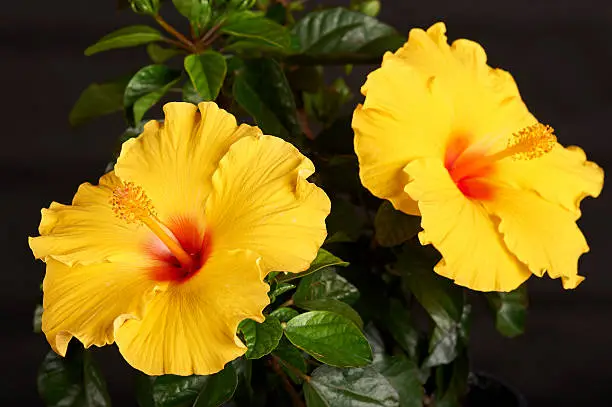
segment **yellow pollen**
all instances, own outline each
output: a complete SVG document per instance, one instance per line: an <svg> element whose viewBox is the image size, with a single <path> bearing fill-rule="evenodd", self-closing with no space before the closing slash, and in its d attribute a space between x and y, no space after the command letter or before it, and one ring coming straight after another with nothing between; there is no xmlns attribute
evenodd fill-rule
<svg viewBox="0 0 612 407"><path fill-rule="evenodd" d="M128 223L140 223L146 225L164 244L181 264L188 267L193 265L193 259L172 236L170 236L166 230L170 230L157 218L152 202L141 187L131 182L125 182L122 186L116 187L113 191L110 201L112 209L116 216Z"/></svg>
<svg viewBox="0 0 612 407"><path fill-rule="evenodd" d="M520 130L518 133L513 134L512 138L509 140L507 150L513 152L512 157L516 159L521 159L528 160L537 158L551 151L555 145L557 140L552 127L539 123L533 125Z"/></svg>
<svg viewBox="0 0 612 407"><path fill-rule="evenodd" d="M114 188L110 202L114 212L119 218L129 223L142 222L143 218L155 217L155 211L151 201L141 187L131 182L126 182L122 186Z"/></svg>

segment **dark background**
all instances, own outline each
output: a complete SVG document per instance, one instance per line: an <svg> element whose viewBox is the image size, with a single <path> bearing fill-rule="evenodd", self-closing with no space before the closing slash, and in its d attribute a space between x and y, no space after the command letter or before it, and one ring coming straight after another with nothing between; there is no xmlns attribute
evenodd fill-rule
<svg viewBox="0 0 612 407"><path fill-rule="evenodd" d="M0 77L2 81L0 168L2 172L0 207L2 266L0 273L0 303L2 327L0 359L1 374L0 406L37 406L36 371L48 348L42 336L31 333L32 310L40 300L39 284L45 267L32 259L25 237L36 234L40 208L55 200L68 203L80 182L94 181L101 175L124 125L118 114L75 130L69 127L66 116L81 90L94 81L108 80L148 63L144 49L123 50L85 57L81 51L109 31L130 23L149 23L147 18L115 10L113 0L79 0L37 1L3 1L0 7ZM488 51L490 64L511 70L531 111L543 122L553 125L563 144L580 144L605 170L610 164L612 153L610 122L612 115L612 45L612 5L609 1L561 0L428 0L384 0L381 18L406 34L411 27L426 27L439 20L447 21L450 40L462 37L478 40ZM610 254L610 189L605 189L599 200L586 199L580 223L592 249L581 261L581 273L588 278L576 291L563 291L560 282L533 277L530 283L531 307L526 335L510 340L498 336L484 306L476 307L471 343L474 368L502 377L525 394L531 406L609 406L612 380L611 364L612 280L608 258ZM98 352L116 406L134 406L129 371L112 347ZM357 69L350 79L358 87L369 68Z"/></svg>

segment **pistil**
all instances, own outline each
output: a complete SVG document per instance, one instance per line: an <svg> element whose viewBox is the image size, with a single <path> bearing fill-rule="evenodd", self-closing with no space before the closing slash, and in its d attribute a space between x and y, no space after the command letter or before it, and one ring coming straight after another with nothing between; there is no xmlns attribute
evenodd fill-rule
<svg viewBox="0 0 612 407"><path fill-rule="evenodd" d="M461 156L457 158L453 166L448 171L455 182L467 177L474 176L496 162L507 158L511 158L517 160L530 160L538 158L551 151L556 143L556 138L551 127L540 123L535 124L527 127L512 135L505 149L491 154L484 153L484 154L473 151L467 151Z"/></svg>
<svg viewBox="0 0 612 407"><path fill-rule="evenodd" d="M178 261L183 267L193 267L194 261L191 256L187 253L176 239L167 232L168 228L157 218L153 204L141 187L131 182L127 182L120 186L115 188L110 201L115 215L122 219L128 223L141 223L148 227L161 241Z"/></svg>

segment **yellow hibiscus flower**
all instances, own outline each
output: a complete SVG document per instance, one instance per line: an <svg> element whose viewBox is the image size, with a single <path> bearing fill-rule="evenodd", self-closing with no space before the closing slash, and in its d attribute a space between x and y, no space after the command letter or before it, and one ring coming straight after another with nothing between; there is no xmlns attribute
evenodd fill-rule
<svg viewBox="0 0 612 407"><path fill-rule="evenodd" d="M411 31L407 43L394 54L387 53L380 68L371 73L362 89L366 100L354 112L355 150L359 157L361 183L376 196L390 200L395 208L409 214L420 215L423 231L418 235L422 244L432 244L443 256L435 268L436 273L454 280L457 284L481 291L511 291L525 281L532 273L541 276L546 272L553 278L561 278L565 288L575 288L583 279L577 272L578 257L588 251L588 245L575 222L580 216L579 202L588 195L597 197L603 187L603 170L587 159L579 147L564 147L557 143L552 128L540 123L529 113L510 74L488 66L485 52L479 44L462 38L448 45L444 23L437 23L426 31L415 29Z"/></svg>
<svg viewBox="0 0 612 407"><path fill-rule="evenodd" d="M140 136L125 142L113 172L104 175L97 186L86 183L80 186L71 205L52 204L43 210L38 237L30 238L30 246L36 258L44 260L47 266L44 282L42 328L53 350L64 356L70 340L74 336L86 346L101 346L116 342L121 353L132 366L150 375L173 374L182 375L215 373L247 350L236 334L237 326L243 319L264 320L262 311L269 302L264 278L271 270L297 272L308 269L326 235L325 219L330 210L330 202L323 191L305 180L314 172L313 163L290 144L278 138L262 134L258 128L243 124L238 127L234 117L213 103L201 103L198 107L185 103L165 104L165 123L150 121Z"/></svg>

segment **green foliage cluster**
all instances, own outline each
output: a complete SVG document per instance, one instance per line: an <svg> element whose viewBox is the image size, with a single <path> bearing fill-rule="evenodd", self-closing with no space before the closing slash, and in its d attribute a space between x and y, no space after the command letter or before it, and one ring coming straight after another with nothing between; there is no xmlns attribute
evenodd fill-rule
<svg viewBox="0 0 612 407"><path fill-rule="evenodd" d="M119 48L145 46L152 63L125 77L87 87L68 117L74 126L108 113L123 112L127 125L121 141L138 135L148 111L165 97L194 103L213 100L242 119L253 120L265 133L279 136L295 144L314 161L318 171L313 181L323 187L332 200L332 213L328 219L328 238L309 270L299 274L272 273L268 276L270 302L264 323L244 320L237 333L249 349L244 356L226 365L224 370L211 376L147 376L136 372L135 398L141 407L287 406L438 407L460 406L467 392L470 307L466 291L431 271L439 256L435 251L418 243L419 219L394 210L392 206L369 195L359 183L357 159L352 149L351 105L354 95L344 81L354 64L379 63L384 52L399 48L406 38L376 18L381 3L377 0L353 0L346 7L305 10L305 2L292 0L174 0L163 5L159 0L131 0L124 5L152 19L162 30L145 25L127 26L104 37L84 51L87 56ZM89 351L72 344L66 359L49 352L40 370L37 386L47 406L111 406L105 383ZM487 294L499 332L510 338L523 332L525 322L526 289L506 294ZM173 6L185 17L188 34L183 34L163 20L159 10ZM340 66L342 75L328 83L329 66ZM40 331L40 306L34 318L35 330Z"/></svg>

